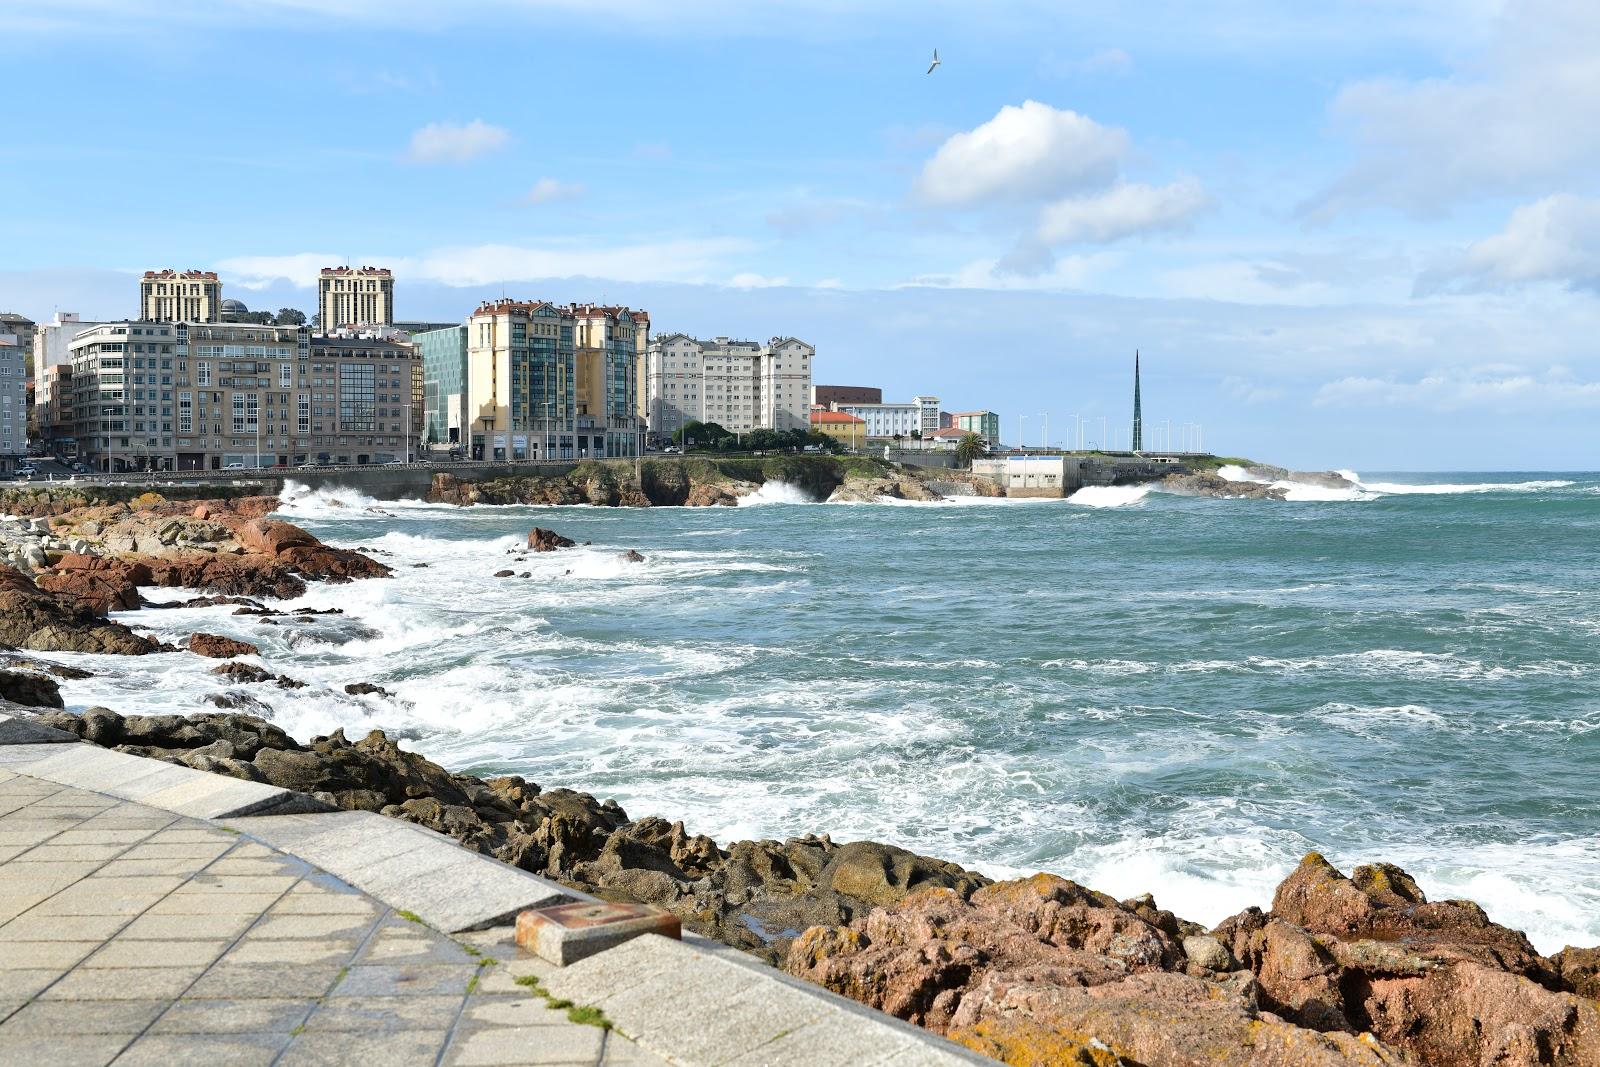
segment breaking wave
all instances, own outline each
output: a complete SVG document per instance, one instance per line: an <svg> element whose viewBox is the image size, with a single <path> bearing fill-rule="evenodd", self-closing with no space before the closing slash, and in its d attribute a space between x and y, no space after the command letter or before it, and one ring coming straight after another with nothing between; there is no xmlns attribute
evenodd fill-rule
<svg viewBox="0 0 1600 1067"><path fill-rule="evenodd" d="M1153 491L1152 485L1130 485L1126 486L1087 486L1072 493L1067 499L1067 503L1094 508L1117 508L1137 504Z"/></svg>

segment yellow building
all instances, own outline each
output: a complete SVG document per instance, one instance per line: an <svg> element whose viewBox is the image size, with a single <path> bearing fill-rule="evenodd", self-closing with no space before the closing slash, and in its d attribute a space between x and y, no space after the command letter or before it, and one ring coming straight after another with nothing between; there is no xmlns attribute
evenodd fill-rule
<svg viewBox="0 0 1600 1067"><path fill-rule="evenodd" d="M179 272L168 269L159 271L145 271L140 280L140 319L151 322L183 322L208 323L220 321L222 285L215 272L192 270Z"/></svg>
<svg viewBox="0 0 1600 1067"><path fill-rule="evenodd" d="M828 435L849 446L858 446L866 443L865 420L853 415L841 412L825 410L814 410L809 413L810 428Z"/></svg>
<svg viewBox="0 0 1600 1067"><path fill-rule="evenodd" d="M319 272L318 327L324 334L345 326L386 326L394 324L393 292L394 282L392 272L385 267L325 267Z"/></svg>

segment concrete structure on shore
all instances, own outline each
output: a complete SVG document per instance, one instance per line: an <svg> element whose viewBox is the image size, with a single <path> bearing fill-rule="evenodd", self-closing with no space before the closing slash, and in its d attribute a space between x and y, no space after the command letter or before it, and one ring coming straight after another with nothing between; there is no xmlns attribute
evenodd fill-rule
<svg viewBox="0 0 1600 1067"><path fill-rule="evenodd" d="M1005 489L1008 497L1060 498L1086 486L1103 486L1153 481L1188 469L1183 456L1123 453L1015 453L973 460L971 473L990 479Z"/></svg>
<svg viewBox="0 0 1600 1067"><path fill-rule="evenodd" d="M794 337L775 337L764 343L719 337L703 341L684 334L668 334L651 343L645 362L644 393L650 435L655 441L669 440L689 422L715 423L736 434L755 429L804 430L810 425L809 415L814 347Z"/></svg>
<svg viewBox="0 0 1600 1067"><path fill-rule="evenodd" d="M642 428L637 414L636 369L640 345L648 345L649 319L647 313L622 307L587 305L558 306L548 302L502 300L483 303L467 321L466 429L472 457L490 460L557 459L628 456L641 446Z"/></svg>
<svg viewBox="0 0 1600 1067"><path fill-rule="evenodd" d="M420 364L411 345L368 332L314 338L306 327L224 323L161 323L137 320L103 325L80 334L71 342L73 434L78 452L97 472L190 471L300 464L382 463L403 459L416 440L422 413Z"/></svg>
<svg viewBox="0 0 1600 1067"><path fill-rule="evenodd" d="M139 319L152 322L186 322L211 323L221 321L222 284L215 272L194 270L180 271L168 269L159 271L145 271L140 282Z"/></svg>
<svg viewBox="0 0 1600 1067"><path fill-rule="evenodd" d="M394 279L391 269L370 266L356 267L323 267L318 277L318 329L325 333L349 326L385 326L394 324Z"/></svg>

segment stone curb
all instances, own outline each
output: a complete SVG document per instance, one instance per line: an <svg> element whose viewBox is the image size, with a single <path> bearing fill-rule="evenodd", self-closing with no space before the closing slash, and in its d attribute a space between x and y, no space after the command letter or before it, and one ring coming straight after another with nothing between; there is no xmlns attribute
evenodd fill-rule
<svg viewBox="0 0 1600 1067"><path fill-rule="evenodd" d="M592 898L463 847L450 838L428 829L372 812L344 811L312 814L272 815L228 819L226 824L279 851L307 861L395 909L410 912L434 928L451 934L507 924L522 910Z"/></svg>
<svg viewBox="0 0 1600 1067"><path fill-rule="evenodd" d="M36 747L27 760L8 759L4 762L17 772L58 784L94 791L192 818L214 819L272 811L327 810L327 806L309 796L274 786L214 774L81 742L73 745L51 746L41 753Z"/></svg>
<svg viewBox="0 0 1600 1067"><path fill-rule="evenodd" d="M682 943L649 933L550 974L541 980L551 994L600 1008L620 1032L648 1050L687 1067L864 1067L870 1065L953 1067L995 1062L921 1029L804 982L730 948L687 935Z"/></svg>

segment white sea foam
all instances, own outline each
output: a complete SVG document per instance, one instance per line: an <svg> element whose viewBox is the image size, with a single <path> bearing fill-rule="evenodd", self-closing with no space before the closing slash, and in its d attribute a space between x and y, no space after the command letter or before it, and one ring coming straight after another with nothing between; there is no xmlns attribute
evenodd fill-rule
<svg viewBox="0 0 1600 1067"><path fill-rule="evenodd" d="M1124 486L1087 486L1072 493L1067 499L1067 503L1094 508L1117 508L1136 504L1143 500L1152 490L1151 485L1126 485Z"/></svg>
<svg viewBox="0 0 1600 1067"><path fill-rule="evenodd" d="M1364 488L1372 492L1387 495L1430 495L1475 494L1505 492L1530 493L1570 487L1576 483L1569 480L1534 480L1523 482L1508 483L1502 482L1480 483L1423 483L1413 484L1386 482L1361 483Z"/></svg>
<svg viewBox="0 0 1600 1067"><path fill-rule="evenodd" d="M777 504L811 504L817 502L801 488L791 483L774 480L768 480L760 485L756 491L738 499L738 506L757 506Z"/></svg>

